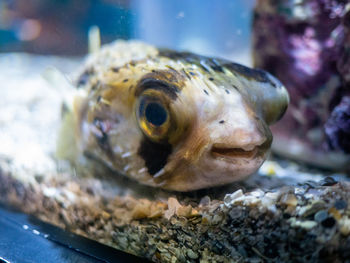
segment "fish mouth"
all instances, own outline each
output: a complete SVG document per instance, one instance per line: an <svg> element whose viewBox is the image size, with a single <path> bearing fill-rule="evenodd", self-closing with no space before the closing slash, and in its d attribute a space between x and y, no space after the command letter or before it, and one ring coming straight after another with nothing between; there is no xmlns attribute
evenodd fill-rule
<svg viewBox="0 0 350 263"><path fill-rule="evenodd" d="M215 157L228 158L240 158L253 159L258 153L258 147L252 147L254 148L248 150L241 148L236 148L222 147L214 145L213 145L211 150L211 154Z"/></svg>

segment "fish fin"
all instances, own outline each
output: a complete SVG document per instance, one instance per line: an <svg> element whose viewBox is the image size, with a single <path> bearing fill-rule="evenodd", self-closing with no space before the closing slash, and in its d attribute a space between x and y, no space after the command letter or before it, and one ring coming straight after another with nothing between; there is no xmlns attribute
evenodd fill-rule
<svg viewBox="0 0 350 263"><path fill-rule="evenodd" d="M55 157L60 160L67 160L71 162L75 162L78 150L77 147L75 135L75 119L74 112L68 109L66 109L63 113L61 125L59 130L57 144L56 148Z"/></svg>
<svg viewBox="0 0 350 263"><path fill-rule="evenodd" d="M62 104L61 115L62 120L61 125L59 132L58 140L56 150L56 157L59 159L65 159L74 162L77 158L79 154L77 139L81 135L78 127L78 123L80 123L80 115L79 113L82 106L86 101L86 90L76 90L70 94L69 100L64 100Z"/></svg>
<svg viewBox="0 0 350 263"><path fill-rule="evenodd" d="M55 67L51 66L45 69L41 75L48 83L49 84L55 88L59 88L59 90L66 90L74 88L74 85L73 85L71 80L63 73Z"/></svg>
<svg viewBox="0 0 350 263"><path fill-rule="evenodd" d="M90 54L93 53L97 52L101 47L101 40L99 27L95 25L95 26L90 27L88 33L88 49Z"/></svg>

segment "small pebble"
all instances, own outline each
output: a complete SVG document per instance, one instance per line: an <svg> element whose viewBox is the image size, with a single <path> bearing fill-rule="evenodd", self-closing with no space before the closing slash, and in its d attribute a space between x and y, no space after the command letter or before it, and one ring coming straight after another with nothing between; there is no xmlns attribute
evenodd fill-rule
<svg viewBox="0 0 350 263"><path fill-rule="evenodd" d="M299 227L303 228L307 230L311 230L313 228L317 226L317 222L309 220L301 221L295 219L297 218L290 218L288 221L290 222L292 227Z"/></svg>
<svg viewBox="0 0 350 263"><path fill-rule="evenodd" d="M111 216L108 212L104 211L103 210L101 215L103 219L108 220L109 220Z"/></svg>
<svg viewBox="0 0 350 263"><path fill-rule="evenodd" d="M314 215L314 217L315 221L320 223L321 222L325 220L328 216L328 215L327 211L323 210L319 211Z"/></svg>
<svg viewBox="0 0 350 263"><path fill-rule="evenodd" d="M296 206L298 203L298 201L295 195L293 194L287 194L283 196L282 196L280 200L280 203L283 204L290 206Z"/></svg>
<svg viewBox="0 0 350 263"><path fill-rule="evenodd" d="M227 194L224 198L224 204L229 207L229 206L233 204L234 200L243 196L243 191L240 189L231 194Z"/></svg>
<svg viewBox="0 0 350 263"><path fill-rule="evenodd" d="M187 252L188 257L190 257L192 259L197 259L198 258L198 254L193 251L192 249L188 249Z"/></svg>
<svg viewBox="0 0 350 263"><path fill-rule="evenodd" d="M324 209L325 208L325 204L324 201L320 200L317 200L315 201L309 205L305 206L306 207L301 207L298 213L300 215L303 217L307 217L316 213L319 211Z"/></svg>
<svg viewBox="0 0 350 263"><path fill-rule="evenodd" d="M324 179L320 181L320 185L323 186L331 186L338 183L337 182L333 177L327 177L325 178Z"/></svg>
<svg viewBox="0 0 350 263"><path fill-rule="evenodd" d="M342 210L347 208L347 202L343 200L339 200L335 202L334 207L338 210Z"/></svg>
<svg viewBox="0 0 350 263"><path fill-rule="evenodd" d="M340 227L340 231L342 235L348 236L350 233L350 219L348 218L344 218L339 221Z"/></svg>
<svg viewBox="0 0 350 263"><path fill-rule="evenodd" d="M209 196L205 196L200 200L199 205L200 206L206 206L210 205L210 201L211 201Z"/></svg>
<svg viewBox="0 0 350 263"><path fill-rule="evenodd" d="M259 189L248 193L248 195L250 195L256 197L260 197L264 196L265 192Z"/></svg>
<svg viewBox="0 0 350 263"><path fill-rule="evenodd" d="M341 219L342 216L340 212L334 207L333 207L329 209L328 212L330 215L331 215L337 220Z"/></svg>
<svg viewBox="0 0 350 263"><path fill-rule="evenodd" d="M188 206L181 206L177 207L175 214L178 216L186 217L190 217L192 212L192 206L190 205L186 205Z"/></svg>

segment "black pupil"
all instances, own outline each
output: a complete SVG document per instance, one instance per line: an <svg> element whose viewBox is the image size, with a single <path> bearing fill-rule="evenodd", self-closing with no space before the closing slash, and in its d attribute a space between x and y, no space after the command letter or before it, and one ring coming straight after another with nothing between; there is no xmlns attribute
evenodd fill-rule
<svg viewBox="0 0 350 263"><path fill-rule="evenodd" d="M167 117L167 113L163 106L157 103L149 103L146 108L145 111L145 116L147 120L147 121L156 126L160 126L161 125L166 121Z"/></svg>

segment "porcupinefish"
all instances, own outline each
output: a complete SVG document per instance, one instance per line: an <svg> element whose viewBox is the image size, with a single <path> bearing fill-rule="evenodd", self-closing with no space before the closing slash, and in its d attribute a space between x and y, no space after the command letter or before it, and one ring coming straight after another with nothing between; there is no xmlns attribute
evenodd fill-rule
<svg viewBox="0 0 350 263"><path fill-rule="evenodd" d="M222 59L206 57L187 52L179 52L166 49L159 49L151 45L135 41L117 41L103 47L98 51L90 55L75 82L79 95L74 100L71 113L74 125L69 129L74 135L74 146L77 150L75 157L87 155L99 160L118 174L122 174L142 184L178 191L188 191L222 185L244 179L255 172L267 158L272 140L272 135L268 126L281 118L286 110L289 100L287 91L277 79L265 71L250 68Z"/></svg>

